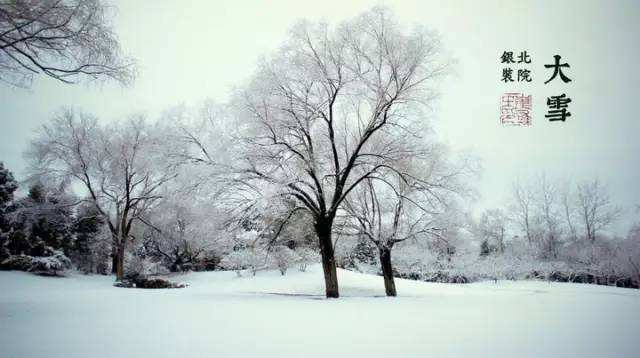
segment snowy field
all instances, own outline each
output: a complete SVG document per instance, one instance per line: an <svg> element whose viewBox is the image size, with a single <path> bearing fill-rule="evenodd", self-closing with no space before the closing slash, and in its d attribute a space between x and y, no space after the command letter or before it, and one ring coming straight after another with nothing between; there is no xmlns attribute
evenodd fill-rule
<svg viewBox="0 0 640 358"><path fill-rule="evenodd" d="M589 285L539 282L490 282L462 285L425 283L403 280L396 281L400 298L381 297L384 292L382 278L339 270L342 298L335 300L324 300L321 267L313 266L305 273L291 270L284 278L276 272L262 272L256 277L238 277L232 272L194 273L172 279L191 284L187 289L161 290L124 289L112 287L112 277L73 275L63 278L46 278L18 272L0 272L0 358L14 358L215 357L569 357L639 357L640 351L637 340L640 329L640 291Z"/></svg>

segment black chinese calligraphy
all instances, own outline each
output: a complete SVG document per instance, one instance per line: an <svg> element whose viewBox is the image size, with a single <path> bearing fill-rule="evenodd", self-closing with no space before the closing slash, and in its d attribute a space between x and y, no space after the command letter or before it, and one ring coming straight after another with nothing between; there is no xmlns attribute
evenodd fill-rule
<svg viewBox="0 0 640 358"><path fill-rule="evenodd" d="M570 65L568 63L560 64L561 55L556 55L554 56L555 62L554 64L545 64L544 67L547 68L554 68L554 71L552 75L544 84L547 84L558 76L560 76L561 80L566 83L573 81L563 73L562 68L570 68Z"/></svg>
<svg viewBox="0 0 640 358"><path fill-rule="evenodd" d="M501 81L506 83L511 82L532 82L531 70L524 68L518 68L516 73L513 68L509 66L502 69L502 74ZM513 51L504 51L500 57L501 63L506 64L531 64L531 57L527 51L522 51L518 54L516 59ZM514 78L514 75L518 75Z"/></svg>
<svg viewBox="0 0 640 358"><path fill-rule="evenodd" d="M559 96L552 96L547 98L547 105L549 108L548 113L544 116L551 121L565 121L567 117L571 117L571 113L567 111L568 104L572 102L571 98L568 98L564 93Z"/></svg>
<svg viewBox="0 0 640 358"><path fill-rule="evenodd" d="M518 82L524 81L525 82L531 82L532 80L531 75L531 71L527 69L519 69L517 74Z"/></svg>

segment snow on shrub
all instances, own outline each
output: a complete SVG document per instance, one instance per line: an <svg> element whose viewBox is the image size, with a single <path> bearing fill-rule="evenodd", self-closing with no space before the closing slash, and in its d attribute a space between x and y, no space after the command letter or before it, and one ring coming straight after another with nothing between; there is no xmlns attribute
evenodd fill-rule
<svg viewBox="0 0 640 358"><path fill-rule="evenodd" d="M278 269L282 275L285 275L288 268L301 260L297 253L285 246L279 246L274 249L273 255L273 261L275 265Z"/></svg>
<svg viewBox="0 0 640 358"><path fill-rule="evenodd" d="M29 271L40 275L53 276L59 276L65 270L71 268L72 265L70 260L60 251L55 251L52 256L38 257L33 257L32 265Z"/></svg>
<svg viewBox="0 0 640 358"><path fill-rule="evenodd" d="M232 270L236 272L238 276L241 276L243 270L248 269L254 276L260 270L269 268L269 263L267 254L265 250L258 248L245 248L233 251L224 257L221 261L220 266L227 270Z"/></svg>
<svg viewBox="0 0 640 358"><path fill-rule="evenodd" d="M61 276L65 270L71 268L71 261L60 251L51 250L51 255L47 256L39 256L35 257L21 254L22 255L13 255L3 261L0 265L1 268L5 270L16 270L30 272L40 275L49 276Z"/></svg>
<svg viewBox="0 0 640 358"><path fill-rule="evenodd" d="M4 260L0 263L0 267L4 270L9 270L28 271L31 267L33 261L33 257L26 255L22 254L20 255L13 255L8 258Z"/></svg>
<svg viewBox="0 0 640 358"><path fill-rule="evenodd" d="M125 257L125 265L124 270L125 278L130 279L145 278L149 276L166 274L169 271L159 262L151 260L153 259L127 253Z"/></svg>
<svg viewBox="0 0 640 358"><path fill-rule="evenodd" d="M319 253L312 249L308 247L299 247L295 251L299 259L298 261L299 267L299 271L305 272L309 264L316 263L320 261L320 257Z"/></svg>

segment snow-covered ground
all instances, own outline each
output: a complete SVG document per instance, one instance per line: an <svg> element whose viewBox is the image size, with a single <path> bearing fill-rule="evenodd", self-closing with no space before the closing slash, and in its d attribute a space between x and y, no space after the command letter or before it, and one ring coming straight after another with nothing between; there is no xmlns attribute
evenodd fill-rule
<svg viewBox="0 0 640 358"><path fill-rule="evenodd" d="M276 272L262 272L256 277L238 277L232 272L194 273L172 279L191 284L187 289L158 290L112 288L112 277L72 275L64 278L46 278L18 272L0 272L0 358L146 357L502 357L639 357L640 351L637 339L640 331L640 291L589 285L537 282L489 282L464 285L424 283L404 280L396 281L400 298L381 297L384 292L381 278L345 271L339 271L342 299L324 300L321 267L313 266L305 273L292 270L284 278Z"/></svg>

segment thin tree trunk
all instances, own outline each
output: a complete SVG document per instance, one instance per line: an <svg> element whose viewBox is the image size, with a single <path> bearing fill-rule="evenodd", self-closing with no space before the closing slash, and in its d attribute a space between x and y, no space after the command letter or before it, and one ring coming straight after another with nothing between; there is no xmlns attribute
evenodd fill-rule
<svg viewBox="0 0 640 358"><path fill-rule="evenodd" d="M379 257L382 269L386 294L388 296L397 296L397 294L393 275L393 271L391 261L391 249L384 247L379 249Z"/></svg>
<svg viewBox="0 0 640 358"><path fill-rule="evenodd" d="M316 231L318 236L325 281L326 297L329 298L339 298L339 290L336 269L336 265L332 240L331 235L331 225L327 223L321 222L316 224Z"/></svg>

